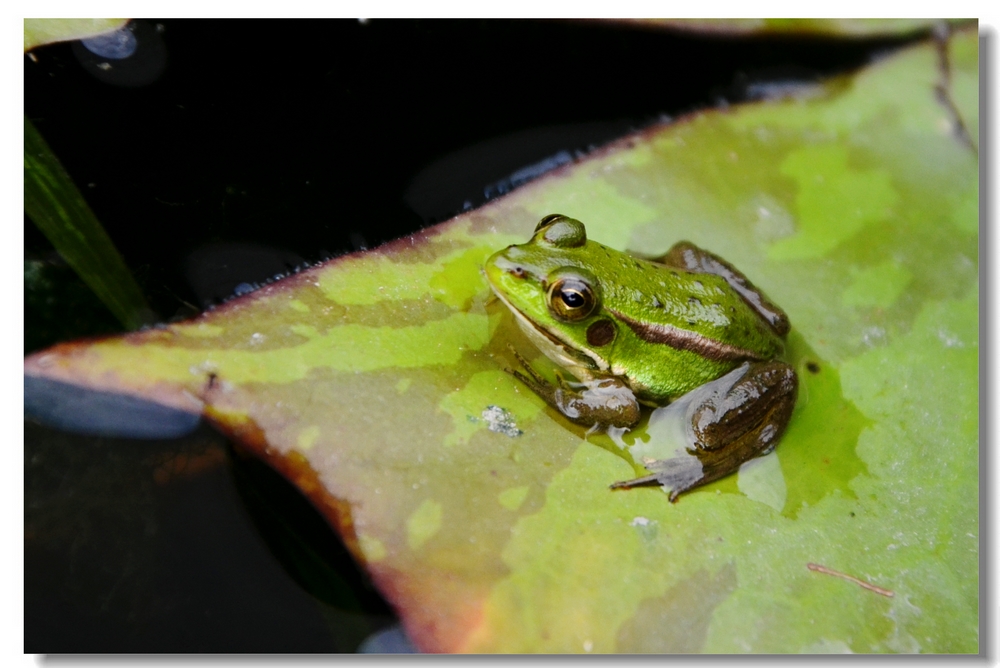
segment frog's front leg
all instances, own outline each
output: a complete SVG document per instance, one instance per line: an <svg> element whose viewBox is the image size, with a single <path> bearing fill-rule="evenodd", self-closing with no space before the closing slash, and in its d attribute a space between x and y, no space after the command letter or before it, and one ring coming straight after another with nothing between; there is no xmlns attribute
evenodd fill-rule
<svg viewBox="0 0 1000 668"><path fill-rule="evenodd" d="M784 337L791 327L787 315L748 280L745 275L724 259L687 241L677 242L665 255L652 260L660 263L694 272L714 274L723 278L766 321L779 336Z"/></svg>
<svg viewBox="0 0 1000 668"><path fill-rule="evenodd" d="M687 453L675 458L647 461L644 466L653 474L632 480L614 483L611 488L625 488L648 483L657 482L671 488L670 501L674 502L681 493L725 476L735 471L746 461L772 451L785 431L795 404L798 382L794 369L783 361L748 363L714 381L697 388L675 401L688 403L683 417L687 441Z"/></svg>
<svg viewBox="0 0 1000 668"><path fill-rule="evenodd" d="M574 423L605 429L609 427L630 428L639 422L641 415L639 403L631 389L620 379L613 376L598 377L586 382L572 383L557 373L558 385L554 385L538 374L518 352L511 347L512 352L528 374L515 370L505 369Z"/></svg>

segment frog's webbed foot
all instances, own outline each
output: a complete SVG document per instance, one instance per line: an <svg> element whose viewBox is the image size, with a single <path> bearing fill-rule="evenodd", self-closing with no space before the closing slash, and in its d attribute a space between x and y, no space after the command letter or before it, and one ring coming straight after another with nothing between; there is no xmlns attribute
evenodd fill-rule
<svg viewBox="0 0 1000 668"><path fill-rule="evenodd" d="M678 456L663 460L646 460L643 465L653 473L635 479L617 482L610 485L610 489L625 489L637 486L651 485L655 483L670 488L669 501L674 503L680 494L707 482L704 478L705 469L699 458L692 454L682 454Z"/></svg>
<svg viewBox="0 0 1000 668"><path fill-rule="evenodd" d="M737 470L744 462L773 450L783 434L795 404L798 380L794 369L784 362L773 361L744 365L719 379L694 390L676 401L688 403L683 419L688 441L686 452L671 458L643 462L652 475L613 484L611 488L624 488L656 482L671 488L670 500L674 502L681 493L721 478Z"/></svg>
<svg viewBox="0 0 1000 668"><path fill-rule="evenodd" d="M531 367L527 360L512 347L508 346L526 373L516 370L505 370L523 383L572 422L587 426L595 426L601 430L609 427L628 428L639 422L641 415L639 403L631 389L621 380L612 376L596 378L586 382L569 382L562 374L557 372L558 384L552 384Z"/></svg>
<svg viewBox="0 0 1000 668"><path fill-rule="evenodd" d="M782 309L769 300L760 290L753 285L745 275L724 259L687 241L677 242L665 255L652 259L656 262L689 271L712 274L722 277L738 294L767 321L778 336L784 337L790 329L789 319Z"/></svg>

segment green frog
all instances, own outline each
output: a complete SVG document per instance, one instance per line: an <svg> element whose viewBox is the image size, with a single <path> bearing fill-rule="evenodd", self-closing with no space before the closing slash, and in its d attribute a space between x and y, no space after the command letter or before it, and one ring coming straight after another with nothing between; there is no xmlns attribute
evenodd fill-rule
<svg viewBox="0 0 1000 668"><path fill-rule="evenodd" d="M675 502L679 494L732 473L744 462L773 450L787 427L797 396L798 380L794 368L780 359L790 325L786 315L729 262L688 242L678 242L664 256L646 260L588 240L583 222L559 214L542 217L529 243L509 246L488 258L484 273L494 293L509 308L526 337L574 381L558 373L555 385L544 378L520 355L514 352L524 371L507 370L569 420L596 430L629 430L641 420L641 406L670 406L680 411L685 453L667 461L645 460L649 475L611 485L615 489L656 482L671 488L670 500Z"/></svg>

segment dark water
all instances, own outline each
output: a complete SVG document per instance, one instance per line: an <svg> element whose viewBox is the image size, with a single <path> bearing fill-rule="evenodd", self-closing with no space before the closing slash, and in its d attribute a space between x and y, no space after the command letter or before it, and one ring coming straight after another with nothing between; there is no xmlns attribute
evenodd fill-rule
<svg viewBox="0 0 1000 668"><path fill-rule="evenodd" d="M858 67L899 41L704 37L586 22L472 21L149 21L137 24L135 52L126 60L109 60L76 43L44 47L25 59L25 113L51 145L108 231L162 320L184 317L297 265L391 240L472 207L608 140L664 117L757 95L761 82L813 79ZM296 491L258 463L244 460L220 437L204 429L182 440L141 442L66 434L25 423L25 650L31 652L353 652L366 636L393 623L392 614L352 563L338 540ZM26 352L64 340L118 328L57 258L44 238L26 219Z"/></svg>

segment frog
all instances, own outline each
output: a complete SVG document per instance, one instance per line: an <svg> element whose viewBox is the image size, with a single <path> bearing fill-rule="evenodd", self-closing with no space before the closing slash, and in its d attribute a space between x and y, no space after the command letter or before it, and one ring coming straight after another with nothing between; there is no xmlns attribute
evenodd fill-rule
<svg viewBox="0 0 1000 668"><path fill-rule="evenodd" d="M556 383L550 382L511 346L521 369L505 369L566 419L594 431L628 432L641 422L644 407L678 409L683 435L683 457L642 461L649 474L610 485L613 490L658 483L670 490L671 503L684 493L735 472L746 461L772 452L787 429L799 393L795 368L783 359L790 325L789 316L728 261L686 240L675 243L663 256L645 257L617 250L588 239L584 223L561 213L543 216L528 243L510 245L487 258L483 273L494 295L508 309L529 341L556 366Z"/></svg>

